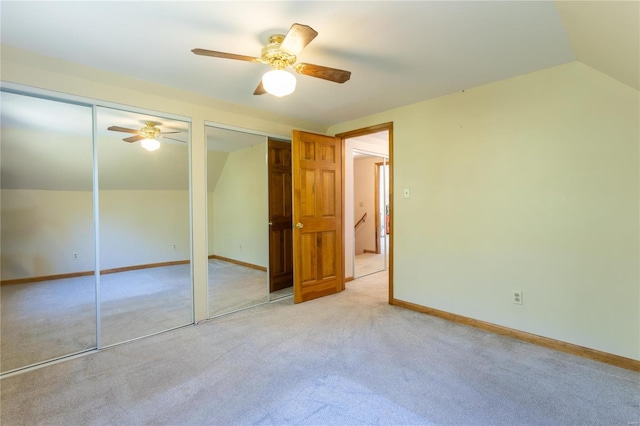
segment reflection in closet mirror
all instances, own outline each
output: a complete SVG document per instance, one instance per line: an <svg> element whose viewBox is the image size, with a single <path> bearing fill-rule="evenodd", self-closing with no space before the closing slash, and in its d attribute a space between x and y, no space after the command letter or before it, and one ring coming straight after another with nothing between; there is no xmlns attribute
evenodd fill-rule
<svg viewBox="0 0 640 426"><path fill-rule="evenodd" d="M208 267L209 318L267 302L269 297L267 272L268 258L268 233L267 223L268 213L266 153L267 137L253 134L207 126L207 159Z"/></svg>
<svg viewBox="0 0 640 426"><path fill-rule="evenodd" d="M98 184L99 190L99 226L100 310L102 347L193 323L190 257L189 167L189 124L185 122L106 108L98 108L97 115Z"/></svg>
<svg viewBox="0 0 640 426"><path fill-rule="evenodd" d="M95 245L93 215L93 170L92 111L90 107L0 91L1 115L0 153L1 161L1 285L0 289L1 313L0 363L2 373L30 365L96 348Z"/></svg>

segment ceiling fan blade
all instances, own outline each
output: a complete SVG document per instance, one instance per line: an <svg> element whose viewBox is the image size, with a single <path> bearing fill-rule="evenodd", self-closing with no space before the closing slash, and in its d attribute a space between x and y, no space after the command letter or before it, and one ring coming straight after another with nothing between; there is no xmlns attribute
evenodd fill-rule
<svg viewBox="0 0 640 426"><path fill-rule="evenodd" d="M308 45L318 34L314 29L306 25L294 23L285 37L280 47L280 50L291 55L298 55L302 49Z"/></svg>
<svg viewBox="0 0 640 426"><path fill-rule="evenodd" d="M264 87L263 86L262 80L260 80L260 82L258 86L256 88L253 94L254 95L260 95L265 94L267 93Z"/></svg>
<svg viewBox="0 0 640 426"><path fill-rule="evenodd" d="M182 131L173 131L171 132L160 132L161 135L168 134L173 134L182 133Z"/></svg>
<svg viewBox="0 0 640 426"><path fill-rule="evenodd" d="M260 58L248 56L229 53L222 52L203 49L196 48L191 51L197 55L215 57L229 59L239 60L251 62L261 62Z"/></svg>
<svg viewBox="0 0 640 426"><path fill-rule="evenodd" d="M136 135L138 136L127 137L129 138L124 138L123 141L133 143L131 142L136 142L140 140L145 139L145 137L144 136Z"/></svg>
<svg viewBox="0 0 640 426"><path fill-rule="evenodd" d="M338 83L343 83L349 80L351 75L350 71L343 70L322 66L304 63L300 63L294 66L297 73L319 78Z"/></svg>
<svg viewBox="0 0 640 426"><path fill-rule="evenodd" d="M136 134L140 132L137 130L125 128L117 126L111 126L107 128L109 129L107 130L113 131L124 132L128 133L132 133Z"/></svg>
<svg viewBox="0 0 640 426"><path fill-rule="evenodd" d="M160 138L172 140L184 143L186 143L186 142L181 140L165 136L161 135L159 135Z"/></svg>

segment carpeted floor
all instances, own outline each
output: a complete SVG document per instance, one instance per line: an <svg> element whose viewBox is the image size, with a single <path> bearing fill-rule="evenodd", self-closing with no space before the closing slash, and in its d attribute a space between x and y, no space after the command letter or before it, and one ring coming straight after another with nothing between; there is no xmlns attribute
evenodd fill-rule
<svg viewBox="0 0 640 426"><path fill-rule="evenodd" d="M354 277L358 278L385 270L386 267L385 264L384 254L367 253L363 253L358 255L354 256Z"/></svg>
<svg viewBox="0 0 640 426"><path fill-rule="evenodd" d="M354 256L354 268L353 272L354 278L358 278L385 270L389 262L389 238L381 238L381 247L386 246L382 253L377 254L375 253L362 253Z"/></svg>
<svg viewBox="0 0 640 426"><path fill-rule="evenodd" d="M95 296L94 276L2 286L0 290L0 371L5 372L28 365L79 352L96 347ZM175 265L108 274L101 276L101 329L103 346L110 345L192 323L190 265ZM209 262L209 313L211 317L266 302L268 298L267 273L261 271L218 260L212 258ZM281 297L293 293L290 287L271 297Z"/></svg>
<svg viewBox="0 0 640 426"><path fill-rule="evenodd" d="M231 312L268 301L268 278L266 272L211 258L208 263L209 284L209 315L212 317Z"/></svg>
<svg viewBox="0 0 640 426"><path fill-rule="evenodd" d="M472 425L635 425L640 419L640 374L496 335L388 305L386 298L386 273L378 273L350 282L345 292L297 305L287 299L223 316L195 326L190 326L110 348L100 352L1 379L1 422L3 426L33 424L80 425L131 425L154 424L179 425L348 425L371 424L394 425L443 424Z"/></svg>

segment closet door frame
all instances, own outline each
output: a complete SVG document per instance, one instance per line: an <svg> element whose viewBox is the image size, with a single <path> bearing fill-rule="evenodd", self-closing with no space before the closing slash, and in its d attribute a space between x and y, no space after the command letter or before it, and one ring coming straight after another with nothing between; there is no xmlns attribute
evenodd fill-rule
<svg viewBox="0 0 640 426"><path fill-rule="evenodd" d="M56 362L94 352L103 348L101 339L100 288L99 209L99 194L97 146L97 116L98 108L103 107L128 112L150 115L173 120L185 122L188 126L189 138L187 142L188 156L188 175L189 223L189 249L191 296L191 325L195 324L194 275L193 248L193 208L192 155L192 118L184 116L142 108L91 98L19 84L4 81L0 81L0 91L20 95L87 107L92 109L92 147L93 151L92 164L93 181L92 185L93 201L94 254L95 258L94 270L95 284L96 348L58 357L22 367L0 374L1 377L6 377ZM127 342L120 342L110 346L116 345Z"/></svg>

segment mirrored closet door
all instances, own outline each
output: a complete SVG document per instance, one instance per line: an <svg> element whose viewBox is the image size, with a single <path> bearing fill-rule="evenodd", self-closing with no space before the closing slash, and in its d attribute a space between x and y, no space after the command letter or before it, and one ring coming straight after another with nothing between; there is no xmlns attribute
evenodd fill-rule
<svg viewBox="0 0 640 426"><path fill-rule="evenodd" d="M97 113L98 186L99 190L99 262L100 274L99 287L101 335L102 346L107 346L193 323L191 266L190 262L189 155L189 123L154 116L100 107Z"/></svg>
<svg viewBox="0 0 640 426"><path fill-rule="evenodd" d="M269 292L267 271L269 258L268 223L267 167L265 159L267 152L267 137L258 135L213 127L207 127L207 193L208 231L208 281L209 317L215 317L269 301Z"/></svg>
<svg viewBox="0 0 640 426"><path fill-rule="evenodd" d="M96 348L95 242L94 238L92 106L73 104L2 91L0 95L1 110L0 179L1 260L0 363L2 373Z"/></svg>

